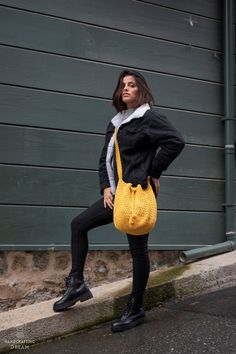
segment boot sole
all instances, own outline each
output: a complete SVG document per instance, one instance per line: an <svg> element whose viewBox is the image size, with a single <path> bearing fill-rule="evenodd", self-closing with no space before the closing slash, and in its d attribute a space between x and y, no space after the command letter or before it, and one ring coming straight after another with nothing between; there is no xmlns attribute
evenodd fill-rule
<svg viewBox="0 0 236 354"><path fill-rule="evenodd" d="M116 327L115 328L111 327L111 330L113 333L120 332L131 329L145 322L145 316L143 317L138 319L128 324L124 324Z"/></svg>
<svg viewBox="0 0 236 354"><path fill-rule="evenodd" d="M76 304L78 301L83 302L88 300L94 297L90 291L87 292L82 294L77 297L77 298L67 302L68 303L62 304L64 305L59 305L53 306L53 310L56 312L58 312L63 311L72 306Z"/></svg>

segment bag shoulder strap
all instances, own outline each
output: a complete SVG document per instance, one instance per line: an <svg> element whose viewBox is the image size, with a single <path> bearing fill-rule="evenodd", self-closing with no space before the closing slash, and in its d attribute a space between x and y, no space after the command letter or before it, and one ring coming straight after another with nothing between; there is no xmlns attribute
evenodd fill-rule
<svg viewBox="0 0 236 354"><path fill-rule="evenodd" d="M122 166L121 159L120 155L118 142L117 137L117 129L115 128L114 134L115 150L116 156L116 160L118 176L119 179L122 179Z"/></svg>

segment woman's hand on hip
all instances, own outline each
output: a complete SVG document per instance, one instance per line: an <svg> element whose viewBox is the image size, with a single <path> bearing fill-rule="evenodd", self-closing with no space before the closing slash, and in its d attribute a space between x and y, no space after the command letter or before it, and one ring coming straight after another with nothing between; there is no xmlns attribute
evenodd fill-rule
<svg viewBox="0 0 236 354"><path fill-rule="evenodd" d="M103 189L104 201L104 206L106 209L107 205L110 209L113 209L114 204L113 203L113 196L112 191L110 187Z"/></svg>
<svg viewBox="0 0 236 354"><path fill-rule="evenodd" d="M157 195L160 190L160 183L159 179L158 179L151 177L155 187L156 193Z"/></svg>

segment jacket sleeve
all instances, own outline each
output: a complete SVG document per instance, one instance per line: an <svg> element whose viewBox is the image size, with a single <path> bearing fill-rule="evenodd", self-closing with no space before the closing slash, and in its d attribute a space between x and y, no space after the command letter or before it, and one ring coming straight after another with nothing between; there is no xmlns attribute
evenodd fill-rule
<svg viewBox="0 0 236 354"><path fill-rule="evenodd" d="M106 166L106 158L108 145L112 136L113 132L114 132L114 128L111 122L110 122L107 128L105 138L105 142L100 156L99 163L99 173L100 191L103 196L103 190L106 188L110 187L110 184Z"/></svg>
<svg viewBox="0 0 236 354"><path fill-rule="evenodd" d="M157 114L152 112L147 129L147 133L150 140L151 144L155 146L157 150L157 152L152 162L149 172L151 176L158 179L161 175L163 171L167 169L170 164L180 153L183 149L185 145L184 140L182 136L172 125L165 116Z"/></svg>

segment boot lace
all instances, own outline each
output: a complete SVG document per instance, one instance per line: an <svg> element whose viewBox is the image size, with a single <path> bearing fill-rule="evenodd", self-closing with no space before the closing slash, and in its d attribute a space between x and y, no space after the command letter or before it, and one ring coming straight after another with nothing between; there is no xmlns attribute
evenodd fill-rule
<svg viewBox="0 0 236 354"><path fill-rule="evenodd" d="M135 299L132 295L132 297L129 297L126 310L124 311L123 315L125 316L129 316L132 312L134 304Z"/></svg>
<svg viewBox="0 0 236 354"><path fill-rule="evenodd" d="M71 286L72 286L72 278L73 274L74 273L70 274L66 277L64 278L65 284L65 285L67 288ZM78 279L78 283L83 283L83 281L79 280Z"/></svg>

